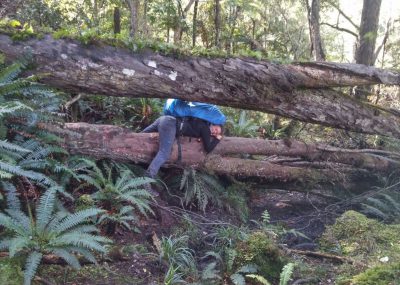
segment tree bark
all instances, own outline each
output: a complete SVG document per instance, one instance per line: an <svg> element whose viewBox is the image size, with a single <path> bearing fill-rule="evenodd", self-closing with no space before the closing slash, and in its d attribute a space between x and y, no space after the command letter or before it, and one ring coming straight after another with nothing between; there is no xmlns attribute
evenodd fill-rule
<svg viewBox="0 0 400 285"><path fill-rule="evenodd" d="M197 22L198 6L199 0L195 0L194 5L193 19L192 26L193 24L192 41L192 47L195 47L196 43L197 33Z"/></svg>
<svg viewBox="0 0 400 285"><path fill-rule="evenodd" d="M320 10L320 0L312 0L311 7L309 6L308 1L309 0L306 0L308 12L309 27L310 33L311 49L311 53L313 57L314 60L319 61L325 61L325 54L323 48L320 32L320 25L319 21L320 17L319 18Z"/></svg>
<svg viewBox="0 0 400 285"><path fill-rule="evenodd" d="M133 38L137 36L138 28L138 16L139 0L126 0L127 3L130 11L130 36Z"/></svg>
<svg viewBox="0 0 400 285"><path fill-rule="evenodd" d="M286 181L310 179L320 181L337 180L337 174L330 169L313 169L309 167L294 167L279 165L279 161L269 160L242 159L237 156L245 153L255 155L278 155L286 157L298 157L304 160L313 161L329 161L329 167L333 165L337 169L346 173L368 173L361 169L383 172L387 172L399 166L399 163L381 156L349 150L335 150L323 145L309 145L296 141L271 141L260 139L252 139L229 137L223 139L211 154L206 154L203 148L203 144L196 139L182 137L181 141L182 147L182 159L180 163L177 162L178 154L177 145L174 145L170 160L166 163L165 167L187 167L202 168L220 174L226 174L245 177L257 177L266 179ZM88 155L98 158L108 158L116 160L133 161L137 163L149 163L154 157L158 150L158 134L135 133L127 129L109 125L92 125L85 123L66 123L63 130L58 130L51 126L46 128L56 133L61 134L64 138L64 147L74 154Z"/></svg>
<svg viewBox="0 0 400 285"><path fill-rule="evenodd" d="M378 29L380 8L381 4L381 0L364 0L363 5L360 28L359 35L359 40L356 51L355 56L356 63L360 64L364 64L370 66L374 66L375 56L375 48ZM364 100L368 100L368 96L371 92L371 87L367 86L364 86L356 88L355 93L356 98Z"/></svg>
<svg viewBox="0 0 400 285"><path fill-rule="evenodd" d="M120 33L121 31L121 20L119 7L114 7L114 12L113 16L114 22L113 20L114 26L114 33L115 35Z"/></svg>
<svg viewBox="0 0 400 285"><path fill-rule="evenodd" d="M215 0L215 14L214 18L215 28L215 46L219 48L221 48L220 36L221 28L221 11L220 0Z"/></svg>
<svg viewBox="0 0 400 285"><path fill-rule="evenodd" d="M258 110L307 122L359 132L389 136L400 138L400 117L399 113L361 102L330 88L335 87L378 84L376 83L400 85L400 74L362 65L320 62L282 65L261 61L235 58L225 59L208 59L195 57L175 58L150 53L142 54L134 54L129 51L113 47L92 45L84 46L73 40L55 40L49 35L40 40L34 39L22 42L13 42L9 36L0 35L0 52L4 53L9 60L17 59L28 51L32 53L37 67L34 73L40 75L41 82L69 91L101 94L112 96L169 98L180 98L185 100L207 102L234 107Z"/></svg>

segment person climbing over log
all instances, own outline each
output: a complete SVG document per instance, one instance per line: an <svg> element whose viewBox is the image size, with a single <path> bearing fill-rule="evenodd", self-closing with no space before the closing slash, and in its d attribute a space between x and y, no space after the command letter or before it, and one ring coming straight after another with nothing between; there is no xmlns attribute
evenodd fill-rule
<svg viewBox="0 0 400 285"><path fill-rule="evenodd" d="M222 138L222 126L211 124L204 120L192 117L177 118L169 115L164 115L159 118L153 123L147 127L142 132L144 133L159 132L159 150L147 169L148 177L155 178L160 168L169 158L171 154L173 144L176 137L177 139L179 148L179 136L185 136L197 138L201 138L206 152L208 153L212 151ZM180 150L179 155L180 157Z"/></svg>

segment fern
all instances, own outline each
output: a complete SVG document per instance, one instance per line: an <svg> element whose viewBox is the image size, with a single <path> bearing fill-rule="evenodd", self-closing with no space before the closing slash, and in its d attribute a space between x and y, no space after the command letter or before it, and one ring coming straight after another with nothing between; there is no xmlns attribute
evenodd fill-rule
<svg viewBox="0 0 400 285"><path fill-rule="evenodd" d="M205 212L206 208L210 203L216 205L221 206L222 204L220 197L225 190L215 177L206 173L199 172L192 168L188 168L184 170L184 171L180 179L179 184L179 189L185 191L184 198L184 202L186 206L192 204L192 203L197 204L198 208ZM171 184L176 187L176 181Z"/></svg>
<svg viewBox="0 0 400 285"><path fill-rule="evenodd" d="M100 167L93 161L86 159L78 159L76 165L81 173L75 177L86 182L86 186L89 185L94 186L97 191L91 195L96 204L108 211L100 217L99 223L106 224L110 223L116 225L121 225L128 229L134 228L128 223L136 221L135 210L143 215L154 214L150 206L150 202L152 198L151 194L144 189L145 185L154 181L153 179L145 177L136 177L131 170L121 165L105 163Z"/></svg>
<svg viewBox="0 0 400 285"><path fill-rule="evenodd" d="M290 280L291 280L291 276L292 276L295 264L293 263L289 263L284 266L280 275L280 280L279 285L287 285Z"/></svg>
<svg viewBox="0 0 400 285"><path fill-rule="evenodd" d="M59 211L56 211L56 194L59 192L57 187L49 188L40 198L34 214L29 217L20 209L20 204L17 200L15 187L8 183L2 182L3 188L7 189L8 193L7 200L8 209L5 210L6 214L0 213L0 225L6 229L6 234L0 238L0 249L8 249L10 257L18 255L26 258L24 275L25 277L24 284L30 284L36 272L41 260L42 256L46 254L55 254L62 258L70 265L76 268L79 268L79 263L74 253L80 253L91 262L96 261L91 251L102 253L106 253L105 245L111 242L109 239L98 235L98 230L88 222L104 211L97 209L89 209L71 214Z"/></svg>
<svg viewBox="0 0 400 285"><path fill-rule="evenodd" d="M30 253L27 259L24 272L24 285L30 285L31 283L31 281L35 275L38 267L42 258L43 254L39 252L35 251L34 251Z"/></svg>
<svg viewBox="0 0 400 285"><path fill-rule="evenodd" d="M245 279L244 276L238 273L233 273L235 274L230 275L230 278L233 284L238 285L246 285Z"/></svg>
<svg viewBox="0 0 400 285"><path fill-rule="evenodd" d="M261 216L262 220L263 223L265 224L269 224L270 222L270 215L268 211L269 210L264 210Z"/></svg>
<svg viewBox="0 0 400 285"><path fill-rule="evenodd" d="M271 285L271 283L266 280L263 276L255 274L248 274L245 276L256 280L259 282L264 285Z"/></svg>

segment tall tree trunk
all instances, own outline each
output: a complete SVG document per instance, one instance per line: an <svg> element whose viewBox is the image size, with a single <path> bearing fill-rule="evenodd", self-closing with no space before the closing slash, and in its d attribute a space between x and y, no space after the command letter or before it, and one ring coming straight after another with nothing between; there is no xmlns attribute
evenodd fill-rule
<svg viewBox="0 0 400 285"><path fill-rule="evenodd" d="M137 36L138 30L138 14L139 4L139 0L126 0L128 6L130 11L130 34L131 38L133 38Z"/></svg>
<svg viewBox="0 0 400 285"><path fill-rule="evenodd" d="M215 25L215 46L219 48L221 48L220 34L221 30L221 11L220 0L215 0L215 17L214 21Z"/></svg>
<svg viewBox="0 0 400 285"><path fill-rule="evenodd" d="M375 48L378 29L381 0L363 0L363 6L360 26L359 37L359 42L357 45L355 56L356 63L360 64L364 64L370 66L374 66L375 54ZM368 86L356 88L355 93L356 98L366 100L372 89Z"/></svg>
<svg viewBox="0 0 400 285"><path fill-rule="evenodd" d="M188 12L195 1L196 0L190 0L188 4L186 5L185 9L182 9L180 0L179 2L178 0L178 9L179 19L177 23L176 24L174 31L174 43L176 44L180 44L183 32L183 28L182 25L184 22L185 21L187 12Z"/></svg>
<svg viewBox="0 0 400 285"><path fill-rule="evenodd" d="M300 120L353 131L391 136L400 138L400 117L398 112L363 103L330 88L335 87L380 84L400 85L400 74L362 65L331 63L304 63L284 65L255 60L234 58L228 59L208 59L196 57L174 58L151 53L137 54L113 47L91 45L83 46L78 42L70 40L54 40L50 35L40 39L32 39L22 42L13 42L10 36L0 35L0 52L4 53L9 60L16 59L30 49L37 67L33 73L41 74L40 80L45 83L66 90L115 96L169 98L179 98L191 101L207 102L234 107L258 110Z"/></svg>
<svg viewBox="0 0 400 285"><path fill-rule="evenodd" d="M148 21L147 17L148 9L148 0L143 0L143 33L144 35L148 35L149 33Z"/></svg>
<svg viewBox="0 0 400 285"><path fill-rule="evenodd" d="M114 33L115 35L120 33L121 31L121 22L120 11L119 7L114 7L114 18L113 16L114 22L113 20L114 26Z"/></svg>
<svg viewBox="0 0 400 285"><path fill-rule="evenodd" d="M193 25L192 42L192 47L195 47L196 43L197 33L197 22L198 6L199 0L195 0L194 4L193 21L192 25Z"/></svg>
<svg viewBox="0 0 400 285"><path fill-rule="evenodd" d="M320 0L312 0L311 7L309 5L307 0L306 0L308 12L308 17L310 34L311 48L311 53L314 60L319 61L325 61L325 54L323 48L322 41L320 33L320 24L319 20L320 8Z"/></svg>

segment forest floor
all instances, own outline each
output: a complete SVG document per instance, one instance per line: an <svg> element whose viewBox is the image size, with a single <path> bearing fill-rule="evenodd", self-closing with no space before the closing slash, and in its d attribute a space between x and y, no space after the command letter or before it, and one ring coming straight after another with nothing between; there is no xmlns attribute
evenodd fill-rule
<svg viewBox="0 0 400 285"><path fill-rule="evenodd" d="M118 230L112 238L115 240L115 246L111 251L110 257L96 265L86 265L79 271L71 270L61 266L49 266L40 272L39 276L44 279L50 284L63 284L67 285L80 284L113 284L117 285L128 284L164 284L163 280L166 268L160 262L155 243L163 235L169 235L180 231L186 226L174 219L174 223L167 225L155 217L148 217L140 221L138 230L141 232L131 232ZM266 208L271 215L271 223L284 225L287 230L293 229L306 235L309 239L291 234L281 241L281 247L286 249L290 248L311 251L318 250L317 240L325 229L325 224L334 222L332 218L323 211L326 206L325 200L302 193L279 191L261 193L253 193L250 198L251 208L250 219L257 220ZM307 276L298 276L296 284L333 284L335 277L335 269L338 264L331 260L297 255L286 251L286 255L300 263L303 271ZM205 220L232 221L230 214L214 210L192 214L200 216ZM207 235L208 227L204 227L196 233ZM202 245L197 245L200 253Z"/></svg>

